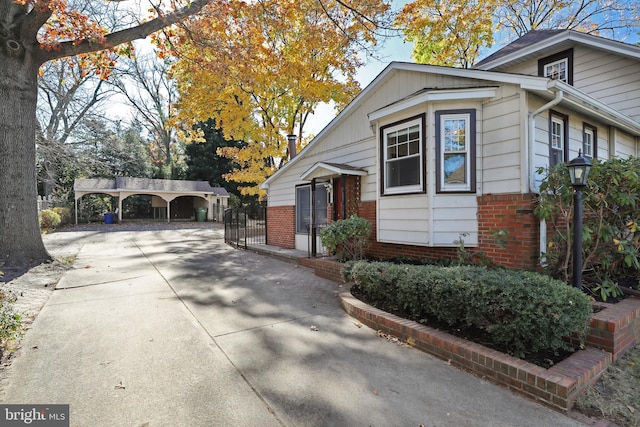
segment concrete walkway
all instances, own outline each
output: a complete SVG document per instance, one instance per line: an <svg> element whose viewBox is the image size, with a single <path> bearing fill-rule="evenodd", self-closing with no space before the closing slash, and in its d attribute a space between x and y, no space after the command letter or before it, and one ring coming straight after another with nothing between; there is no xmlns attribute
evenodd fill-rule
<svg viewBox="0 0 640 427"><path fill-rule="evenodd" d="M71 426L420 426L577 426L583 424L462 371L417 350L391 343L376 336L376 331L360 326L340 308L337 296L340 285L314 276L309 269L254 253L232 249L223 243L220 229L181 229L131 232L62 231L45 237L47 246L55 254L78 254L72 269L66 272L23 340L21 349L0 386L1 403L70 404Z"/></svg>

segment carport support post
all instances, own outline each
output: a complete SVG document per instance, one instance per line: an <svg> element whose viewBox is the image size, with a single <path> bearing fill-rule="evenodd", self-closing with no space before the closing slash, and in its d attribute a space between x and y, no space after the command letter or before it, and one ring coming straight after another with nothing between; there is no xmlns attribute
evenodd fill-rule
<svg viewBox="0 0 640 427"><path fill-rule="evenodd" d="M311 256L315 258L317 254L316 229L316 220L315 216L316 204L316 180L314 177L311 182Z"/></svg>

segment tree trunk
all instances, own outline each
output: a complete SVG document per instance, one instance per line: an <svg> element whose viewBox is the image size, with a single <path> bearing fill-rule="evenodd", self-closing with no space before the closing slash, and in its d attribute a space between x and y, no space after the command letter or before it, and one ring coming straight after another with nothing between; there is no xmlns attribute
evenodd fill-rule
<svg viewBox="0 0 640 427"><path fill-rule="evenodd" d="M0 270L8 268L26 268L52 259L43 244L38 221L36 177L35 136L38 65L30 48L25 46L20 39L0 33Z"/></svg>

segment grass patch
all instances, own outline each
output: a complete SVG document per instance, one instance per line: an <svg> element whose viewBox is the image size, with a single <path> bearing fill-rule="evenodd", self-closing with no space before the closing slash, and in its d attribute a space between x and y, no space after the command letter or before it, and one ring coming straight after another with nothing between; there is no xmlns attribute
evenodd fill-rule
<svg viewBox="0 0 640 427"><path fill-rule="evenodd" d="M576 408L586 414L605 418L623 427L640 427L640 345L638 345L614 363L593 386L588 389L576 402Z"/></svg>

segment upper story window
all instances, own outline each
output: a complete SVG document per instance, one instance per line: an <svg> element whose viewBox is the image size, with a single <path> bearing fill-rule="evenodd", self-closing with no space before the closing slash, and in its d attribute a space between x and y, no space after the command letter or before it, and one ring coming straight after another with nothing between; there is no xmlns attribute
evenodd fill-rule
<svg viewBox="0 0 640 427"><path fill-rule="evenodd" d="M382 185L382 194L394 194L424 192L424 164L424 114L402 122L383 127L381 133Z"/></svg>
<svg viewBox="0 0 640 427"><path fill-rule="evenodd" d="M475 120L475 110L436 111L436 141L437 163L437 192L475 192L475 149L476 143Z"/></svg>
<svg viewBox="0 0 640 427"><path fill-rule="evenodd" d="M567 142L568 140L568 116L552 111L550 115L549 136L550 134L550 166L560 163L565 162L567 158L568 150Z"/></svg>
<svg viewBox="0 0 640 427"><path fill-rule="evenodd" d="M568 82L567 74L568 68L568 62L566 58L544 65L544 76L549 77L553 79L562 81L566 83Z"/></svg>
<svg viewBox="0 0 640 427"><path fill-rule="evenodd" d="M569 49L542 59L538 60L538 76L547 77L565 82L571 85L573 84L573 49Z"/></svg>
<svg viewBox="0 0 640 427"><path fill-rule="evenodd" d="M584 156L588 158L597 158L597 128L593 126L583 122L583 144L582 151Z"/></svg>

